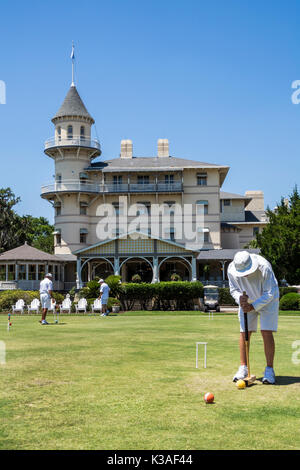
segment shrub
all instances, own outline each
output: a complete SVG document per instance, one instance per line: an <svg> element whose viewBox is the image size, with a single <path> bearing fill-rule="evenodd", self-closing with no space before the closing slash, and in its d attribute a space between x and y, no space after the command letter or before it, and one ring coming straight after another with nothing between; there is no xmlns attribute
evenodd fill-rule
<svg viewBox="0 0 300 470"><path fill-rule="evenodd" d="M64 295L60 293L56 292L53 292L53 297L55 300L57 305L61 304L62 303L64 299Z"/></svg>
<svg viewBox="0 0 300 470"><path fill-rule="evenodd" d="M153 285L155 286L155 294L157 302L156 307L160 309L167 310L171 309L173 307L177 310L188 310L193 309L194 306L193 299L203 297L203 286L201 282L197 281L193 282L183 281L171 282L161 282Z"/></svg>
<svg viewBox="0 0 300 470"><path fill-rule="evenodd" d="M110 288L110 293L111 297L119 298L120 295L122 291L121 276L115 275L109 275L105 280L105 281L108 285Z"/></svg>
<svg viewBox="0 0 300 470"><path fill-rule="evenodd" d="M280 299L279 306L280 310L299 310L300 308L299 301L300 303L300 294L293 292L282 295L284 296Z"/></svg>
<svg viewBox="0 0 300 470"><path fill-rule="evenodd" d="M129 283L122 285L122 290L120 293L120 297L122 308L126 310L131 310L133 306L135 301L140 301L140 308L147 311L147 304L155 295L155 288L156 284L142 283Z"/></svg>
<svg viewBox="0 0 300 470"><path fill-rule="evenodd" d="M236 305L236 303L233 297L231 296L229 288L219 288L219 304L222 305L228 305L232 306Z"/></svg>
<svg viewBox="0 0 300 470"><path fill-rule="evenodd" d="M90 289L87 287L83 287L83 288L79 290L78 295L79 299L84 298L89 299L94 297L90 296L92 295ZM98 287L99 289L99 286Z"/></svg>
<svg viewBox="0 0 300 470"><path fill-rule="evenodd" d="M93 297L98 297L99 295L100 289L100 285L98 281L94 280L93 281L89 281L86 285L85 289L89 289L86 292L86 297L90 299Z"/></svg>
<svg viewBox="0 0 300 470"><path fill-rule="evenodd" d="M0 297L0 310L10 310L12 306L13 305L20 299L24 300L26 305L30 304L31 302L34 298L38 298L39 300L39 292L37 291L33 291L13 290L9 290L1 292Z"/></svg>
<svg viewBox="0 0 300 470"><path fill-rule="evenodd" d="M132 276L131 282L134 283L141 283L142 281L141 276L138 274L136 274Z"/></svg>
<svg viewBox="0 0 300 470"><path fill-rule="evenodd" d="M297 288L295 287L279 287L280 297L280 298L286 294L289 293L296 292L297 294Z"/></svg>

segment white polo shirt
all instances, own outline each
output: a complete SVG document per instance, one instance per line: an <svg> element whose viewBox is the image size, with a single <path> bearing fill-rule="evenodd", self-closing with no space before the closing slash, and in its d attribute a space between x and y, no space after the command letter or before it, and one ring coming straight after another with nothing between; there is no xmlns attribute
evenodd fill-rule
<svg viewBox="0 0 300 470"><path fill-rule="evenodd" d="M44 278L40 283L40 294L46 294L50 297L49 291L52 291L53 289L53 284L51 280L47 278Z"/></svg>
<svg viewBox="0 0 300 470"><path fill-rule="evenodd" d="M102 282L100 289L100 293L102 293L101 299L103 304L104 303L106 303L103 301L107 301L109 296L110 289L108 285L104 282L103 284Z"/></svg>

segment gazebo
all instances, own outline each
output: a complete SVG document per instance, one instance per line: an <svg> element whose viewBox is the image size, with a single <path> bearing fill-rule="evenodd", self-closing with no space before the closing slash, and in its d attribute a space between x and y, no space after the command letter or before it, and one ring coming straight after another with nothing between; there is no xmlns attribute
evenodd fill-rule
<svg viewBox="0 0 300 470"><path fill-rule="evenodd" d="M29 245L25 241L25 244L16 248L0 254L0 290L14 289L29 290L38 290L40 282L46 273L50 272L53 277L53 286L55 290L64 290L64 270L65 262L57 256L39 250Z"/></svg>

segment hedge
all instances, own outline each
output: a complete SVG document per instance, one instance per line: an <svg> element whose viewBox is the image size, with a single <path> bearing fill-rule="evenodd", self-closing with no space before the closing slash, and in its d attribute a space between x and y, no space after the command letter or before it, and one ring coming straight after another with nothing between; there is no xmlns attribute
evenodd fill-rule
<svg viewBox="0 0 300 470"><path fill-rule="evenodd" d="M228 305L232 306L236 305L236 303L230 293L230 289L228 288L219 288L219 301L220 305ZM293 287L280 287L279 290L280 294L280 298L286 294L289 293L297 293L297 288Z"/></svg>
<svg viewBox="0 0 300 470"><path fill-rule="evenodd" d="M203 297L203 286L201 282L173 281L168 282L162 282L150 284L148 283L134 283L122 284L122 289L120 290L119 297L123 310L131 310L133 307L135 302L139 302L141 310L147 310L150 303L150 309L161 310L168 310L172 309L179 310L193 310L194 306L193 299Z"/></svg>
<svg viewBox="0 0 300 470"><path fill-rule="evenodd" d="M29 305L33 299L38 298L39 300L40 296L39 291L25 291L15 289L17 290L8 290L0 292L0 310L10 310L13 305L20 299L24 300L26 305ZM54 291L53 296L55 299L57 304L61 303L65 297L61 294Z"/></svg>
<svg viewBox="0 0 300 470"><path fill-rule="evenodd" d="M279 305L280 310L300 310L300 294L294 292L290 292L282 296L280 300Z"/></svg>
<svg viewBox="0 0 300 470"><path fill-rule="evenodd" d="M220 305L224 305L235 306L236 304L236 303L233 297L231 296L229 288L219 288L219 303Z"/></svg>
<svg viewBox="0 0 300 470"><path fill-rule="evenodd" d="M290 293L297 293L298 291L296 287L279 287L280 298L284 296L285 294Z"/></svg>

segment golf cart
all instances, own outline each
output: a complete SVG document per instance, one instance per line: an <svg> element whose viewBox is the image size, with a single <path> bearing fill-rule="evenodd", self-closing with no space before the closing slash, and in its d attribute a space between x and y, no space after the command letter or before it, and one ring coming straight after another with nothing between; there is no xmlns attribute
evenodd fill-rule
<svg viewBox="0 0 300 470"><path fill-rule="evenodd" d="M220 312L219 298L219 294L218 287L213 285L206 285L208 286L204 286L204 311L207 312L211 310L215 310L216 312Z"/></svg>

